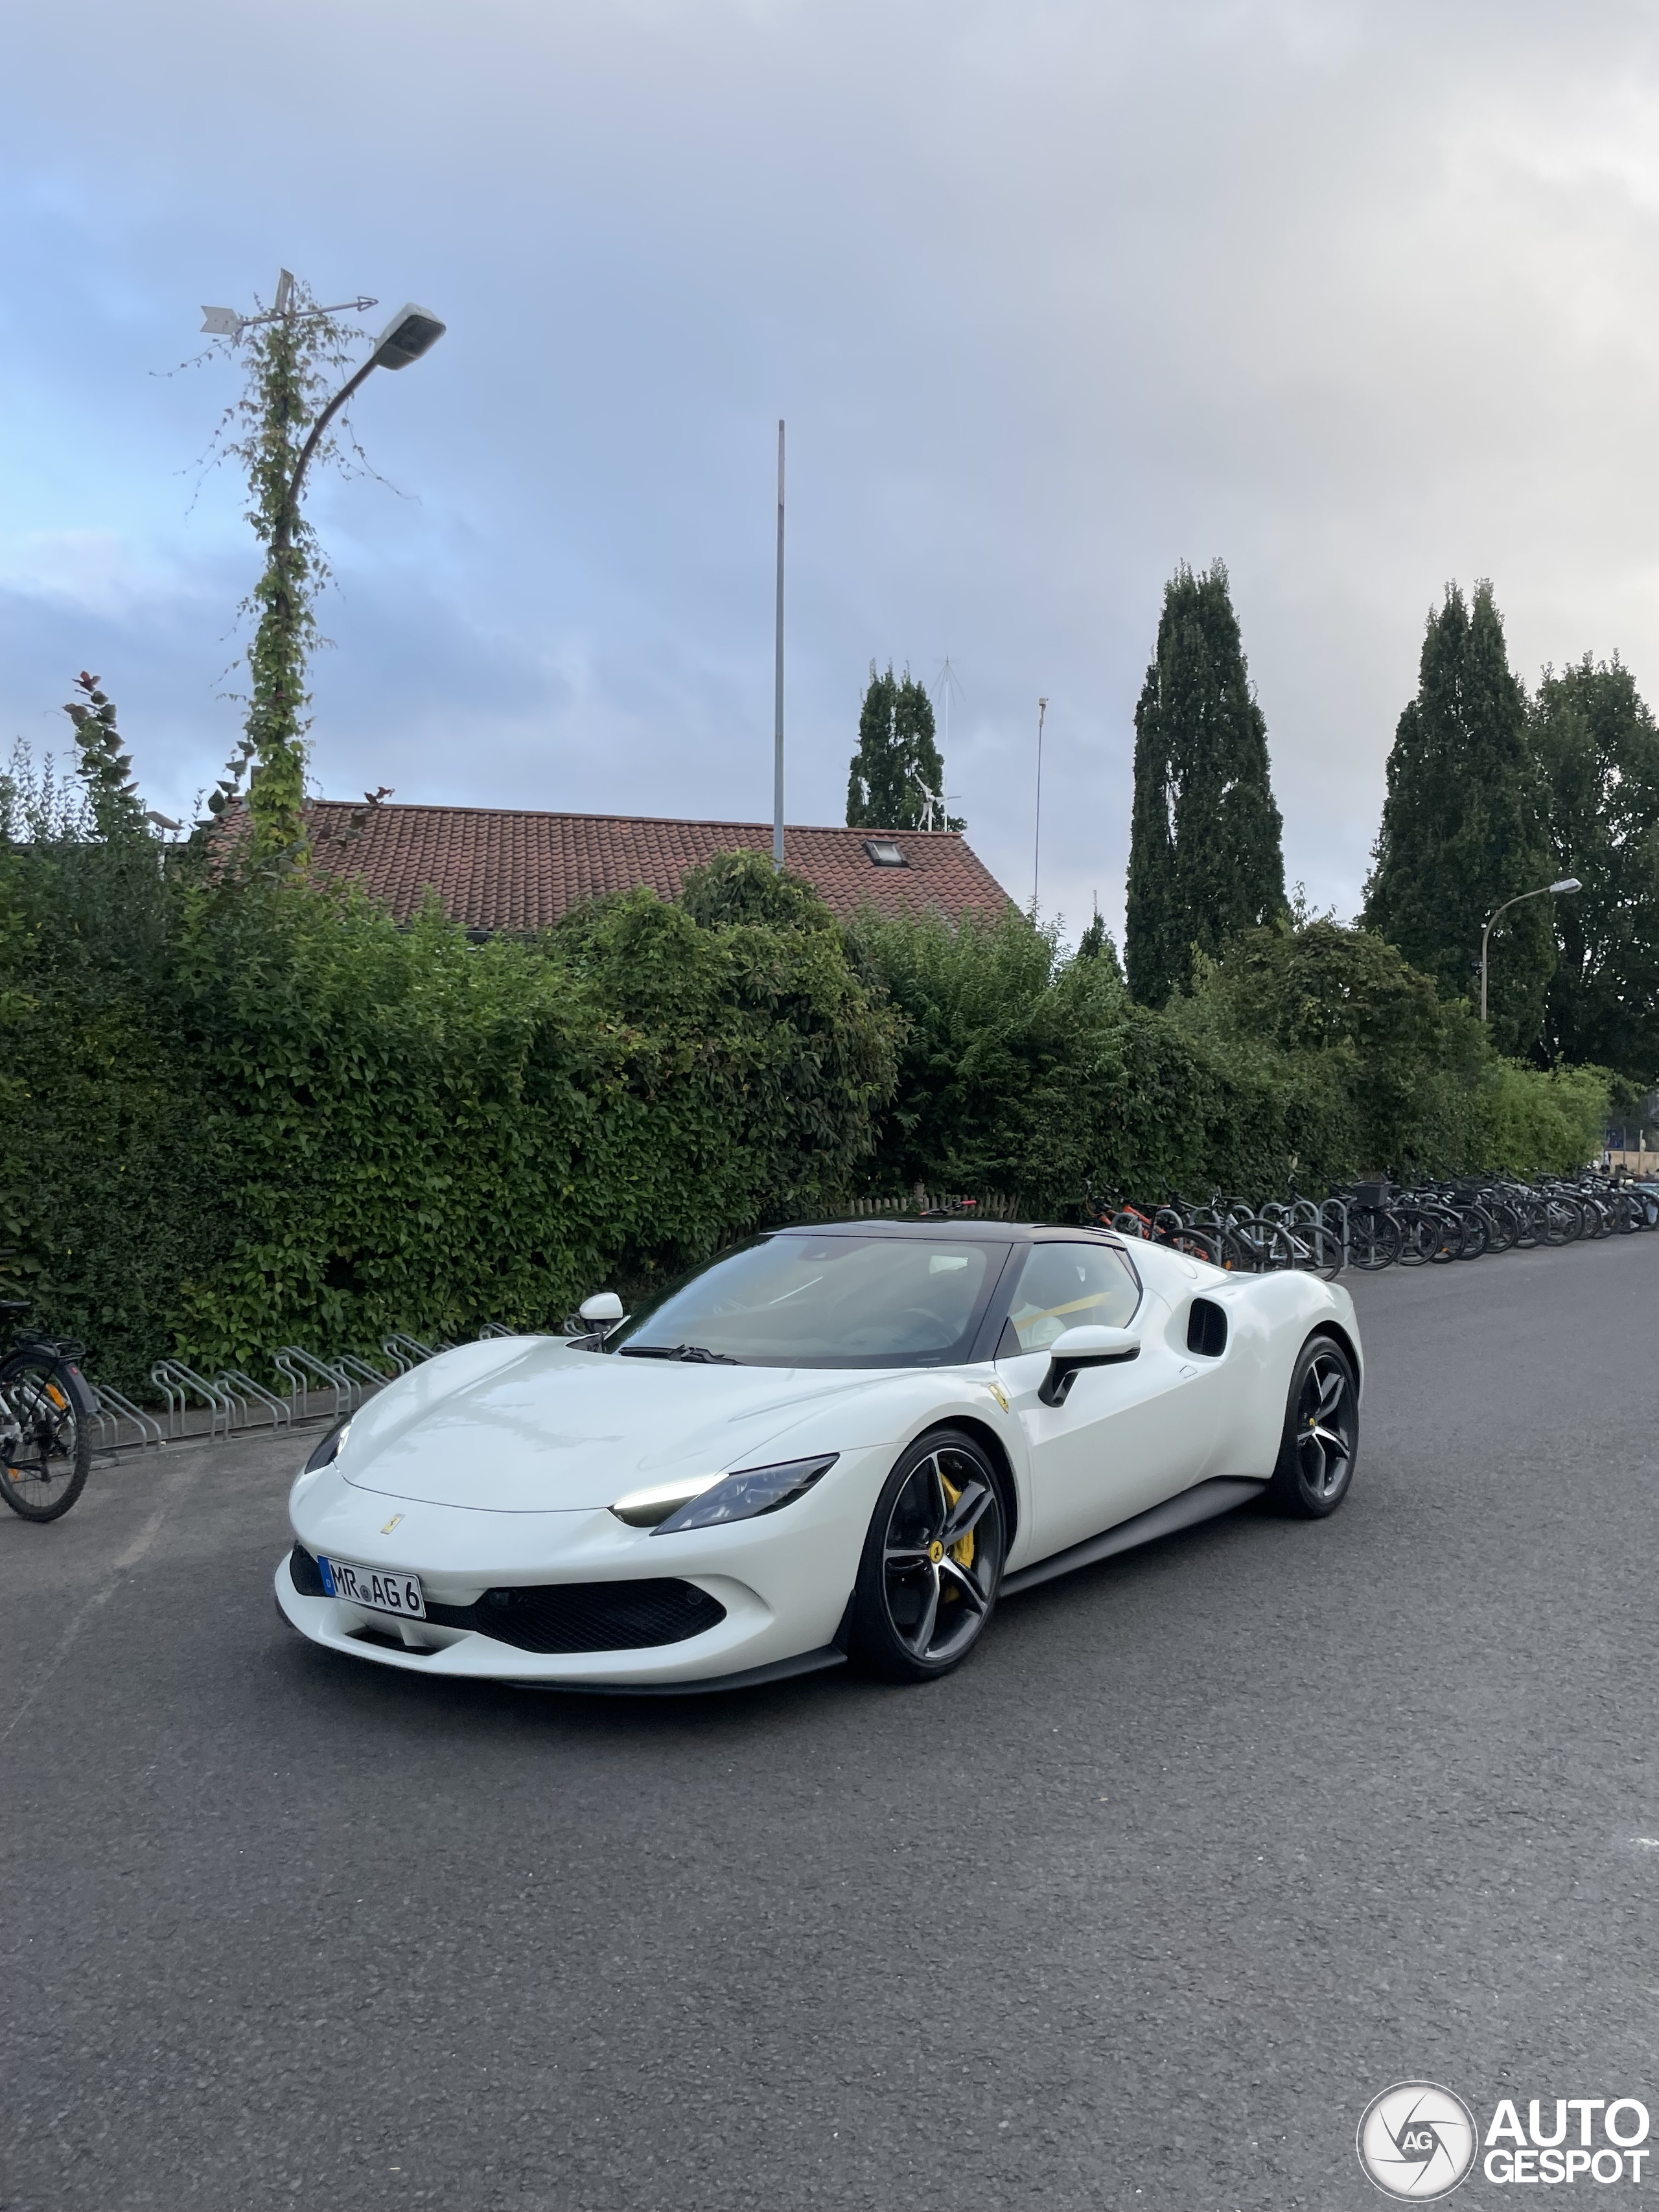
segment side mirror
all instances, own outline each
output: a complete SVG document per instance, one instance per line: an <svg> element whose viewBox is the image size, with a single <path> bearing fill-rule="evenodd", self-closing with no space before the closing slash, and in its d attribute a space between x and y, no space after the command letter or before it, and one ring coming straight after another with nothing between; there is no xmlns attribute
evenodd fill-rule
<svg viewBox="0 0 1659 2212"><path fill-rule="evenodd" d="M566 1336L588 1340L590 1347L598 1344L627 1317L619 1297L615 1292L601 1292L592 1295L581 1304L577 1314L568 1318L564 1326Z"/></svg>
<svg viewBox="0 0 1659 2212"><path fill-rule="evenodd" d="M1049 1347L1050 1365L1037 1394L1042 1403L1055 1407L1064 1405L1078 1372L1086 1368L1127 1363L1138 1358L1141 1348L1139 1335L1128 1329L1089 1324L1064 1331Z"/></svg>

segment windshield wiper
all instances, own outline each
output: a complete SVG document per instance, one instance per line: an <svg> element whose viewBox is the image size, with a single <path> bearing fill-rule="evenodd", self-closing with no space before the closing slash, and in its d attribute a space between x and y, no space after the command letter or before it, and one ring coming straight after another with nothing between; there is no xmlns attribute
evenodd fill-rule
<svg viewBox="0 0 1659 2212"><path fill-rule="evenodd" d="M629 1345L619 1347L620 1355L672 1359L691 1364L741 1364L734 1358L697 1346L684 1345L671 1346Z"/></svg>

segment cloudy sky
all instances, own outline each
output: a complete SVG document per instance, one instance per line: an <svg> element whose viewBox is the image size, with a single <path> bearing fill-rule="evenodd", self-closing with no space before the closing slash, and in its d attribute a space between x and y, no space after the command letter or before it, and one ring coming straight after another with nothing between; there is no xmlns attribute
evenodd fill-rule
<svg viewBox="0 0 1659 2212"><path fill-rule="evenodd" d="M178 813L215 777L234 738L234 610L257 565L235 483L192 467L234 386L224 362L164 375L194 350L202 301L249 307L287 264L322 296L428 303L450 331L418 368L369 383L355 423L389 484L328 482L312 504L338 572L316 675L313 781L324 793L757 819L770 815L772 535L775 419L790 426L789 816L836 822L869 661L957 672L946 779L977 849L1022 902L1031 896L1035 705L1048 696L1040 899L1076 929L1097 898L1116 927L1127 852L1133 708L1174 564L1225 557L1269 736L1291 878L1345 915L1358 902L1395 719L1413 687L1425 615L1447 579L1492 578L1518 670L1616 647L1659 696L1656 372L1659 333L1659 24L1652 8L1589 0L18 0L0 106L7 240L0 740L58 744L72 673L90 666L116 695L150 803Z"/></svg>

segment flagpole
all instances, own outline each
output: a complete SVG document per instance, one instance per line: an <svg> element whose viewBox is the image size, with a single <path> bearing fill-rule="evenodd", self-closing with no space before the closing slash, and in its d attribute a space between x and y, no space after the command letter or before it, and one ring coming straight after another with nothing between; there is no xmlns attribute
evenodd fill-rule
<svg viewBox="0 0 1659 2212"><path fill-rule="evenodd" d="M775 669L775 787L773 854L775 867L781 871L785 862L784 803L784 560L785 541L785 423L781 418L778 424L778 464Z"/></svg>

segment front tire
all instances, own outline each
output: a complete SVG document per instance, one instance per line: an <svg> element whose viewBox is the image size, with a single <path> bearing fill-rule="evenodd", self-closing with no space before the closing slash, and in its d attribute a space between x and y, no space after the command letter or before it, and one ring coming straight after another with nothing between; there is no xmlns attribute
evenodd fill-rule
<svg viewBox="0 0 1659 2212"><path fill-rule="evenodd" d="M939 1679L958 1666L979 1641L994 1608L1006 1552L1007 1526L1000 1481L983 1448L964 1431L944 1428L923 1437L904 1451L883 1486L867 1536L854 1591L848 1656L863 1671L885 1680L915 1683Z"/></svg>
<svg viewBox="0 0 1659 2212"><path fill-rule="evenodd" d="M1292 1375L1279 1455L1267 1490L1270 1504L1292 1517L1316 1518L1328 1516L1341 1504L1351 1485L1358 1447L1358 1382L1349 1356L1333 1337L1316 1335L1304 1346Z"/></svg>

